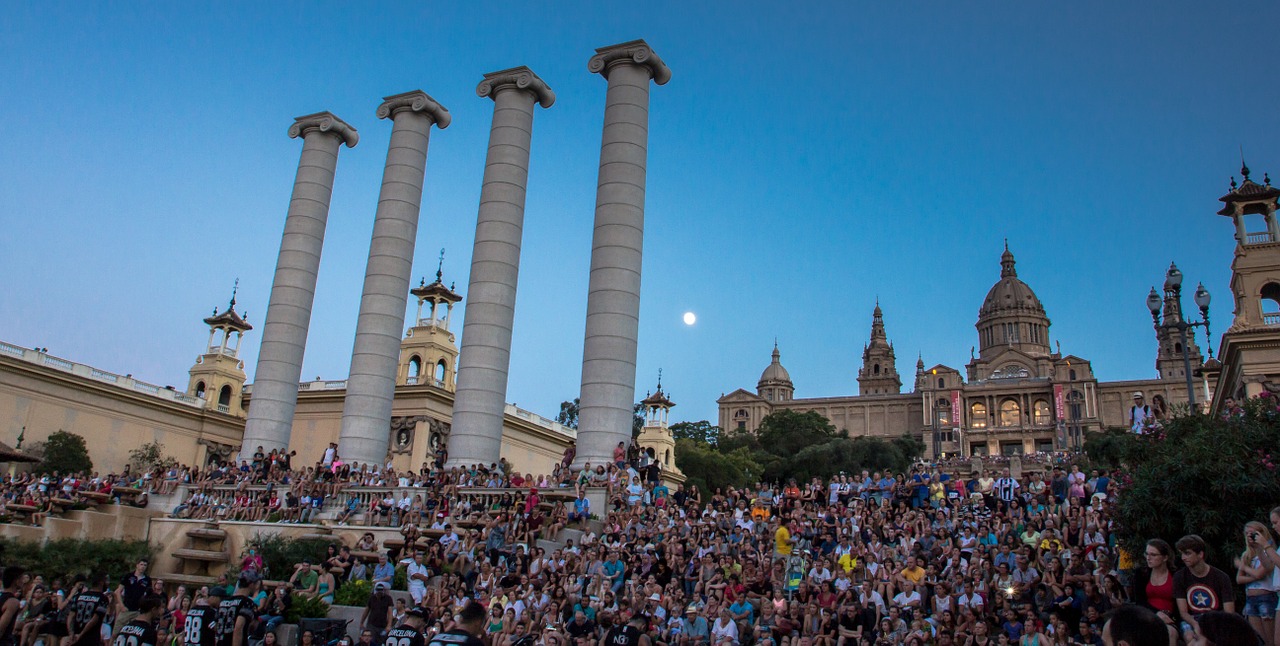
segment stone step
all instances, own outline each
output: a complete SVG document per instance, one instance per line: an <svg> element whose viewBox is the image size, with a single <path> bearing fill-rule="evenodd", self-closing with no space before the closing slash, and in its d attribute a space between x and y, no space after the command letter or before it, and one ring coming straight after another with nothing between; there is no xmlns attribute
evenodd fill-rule
<svg viewBox="0 0 1280 646"><path fill-rule="evenodd" d="M340 538L329 533L312 532L299 535L297 538L300 540L314 540L334 542L341 542Z"/></svg>
<svg viewBox="0 0 1280 646"><path fill-rule="evenodd" d="M199 586L210 585L216 583L217 578L213 576L206 576L185 574L167 573L154 576L168 583L185 585L190 586Z"/></svg>
<svg viewBox="0 0 1280 646"><path fill-rule="evenodd" d="M221 529L205 527L189 530L186 534L189 538L208 540L224 540L227 536L226 531Z"/></svg>
<svg viewBox="0 0 1280 646"><path fill-rule="evenodd" d="M571 539L575 544L579 544L584 534L582 530L575 529L566 527L560 531L557 538L559 542L564 542Z"/></svg>
<svg viewBox="0 0 1280 646"><path fill-rule="evenodd" d="M173 557L188 560L214 562L225 563L230 561L230 557L228 553L223 551L204 550L189 548L180 548L172 552Z"/></svg>

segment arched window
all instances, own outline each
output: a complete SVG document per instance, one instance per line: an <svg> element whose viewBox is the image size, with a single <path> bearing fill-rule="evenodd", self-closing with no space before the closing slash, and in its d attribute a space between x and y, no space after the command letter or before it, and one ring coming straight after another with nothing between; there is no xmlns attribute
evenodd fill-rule
<svg viewBox="0 0 1280 646"><path fill-rule="evenodd" d="M232 394L232 389L230 385L224 385L221 389L219 394L218 403L219 406L230 406Z"/></svg>
<svg viewBox="0 0 1280 646"><path fill-rule="evenodd" d="M198 381L195 390L195 395L197 398L204 399L206 394L206 384L202 381Z"/></svg>
<svg viewBox="0 0 1280 646"><path fill-rule="evenodd" d="M1174 354L1178 355L1182 354L1183 350L1182 344L1179 342L1175 342L1174 349Z"/></svg>
<svg viewBox="0 0 1280 646"><path fill-rule="evenodd" d="M1049 425L1052 421L1052 415L1050 406L1046 400L1041 399L1035 401L1033 405L1033 416L1034 424L1038 426L1044 426Z"/></svg>
<svg viewBox="0 0 1280 646"><path fill-rule="evenodd" d="M945 387L945 382L944 378L940 377L939 377L937 381L937 387L941 389Z"/></svg>
<svg viewBox="0 0 1280 646"><path fill-rule="evenodd" d="M444 382L447 370L447 363L442 359L436 364L435 371L435 379L440 382Z"/></svg>
<svg viewBox="0 0 1280 646"><path fill-rule="evenodd" d="M1014 399L1007 399L1000 403L999 414L1000 412L1000 427L1015 427L1021 425L1021 416L1019 403Z"/></svg>
<svg viewBox="0 0 1280 646"><path fill-rule="evenodd" d="M949 400L945 398L941 398L936 401L935 415L939 426L949 426L951 423L951 404Z"/></svg>
<svg viewBox="0 0 1280 646"><path fill-rule="evenodd" d="M413 355L409 362L408 377L415 378L421 375L422 361L418 355Z"/></svg>
<svg viewBox="0 0 1280 646"><path fill-rule="evenodd" d="M1077 375L1076 370L1073 369L1069 370L1069 379L1070 381L1074 381L1077 379Z"/></svg>
<svg viewBox="0 0 1280 646"><path fill-rule="evenodd" d="M975 403L971 405L970 426L976 429L983 429L987 428L988 422L988 413L986 405L982 403Z"/></svg>
<svg viewBox="0 0 1280 646"><path fill-rule="evenodd" d="M880 366L878 363L873 365L873 374L875 375L879 375L880 373Z"/></svg>
<svg viewBox="0 0 1280 646"><path fill-rule="evenodd" d="M1269 325L1275 325L1280 324L1280 284L1272 282L1265 285L1262 289L1260 295L1261 299L1260 303L1264 322Z"/></svg>

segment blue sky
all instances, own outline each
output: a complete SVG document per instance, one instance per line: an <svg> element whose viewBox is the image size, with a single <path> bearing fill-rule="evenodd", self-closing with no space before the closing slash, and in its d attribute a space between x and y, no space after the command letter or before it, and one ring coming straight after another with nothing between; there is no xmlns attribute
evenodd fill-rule
<svg viewBox="0 0 1280 646"><path fill-rule="evenodd" d="M1274 38L1280 6L1272 2L1064 3L256 3L6 3L0 26L5 144L0 151L0 273L7 277L0 339L178 388L207 336L200 318L225 304L235 277L252 323L262 322L300 144L285 135L293 117L327 108L360 129L361 143L341 152L303 377L345 377L390 124L373 116L382 96L421 88L451 109L454 125L432 134L414 276L432 275L444 246L446 279L465 289L492 104L473 93L484 72L528 64L556 90L558 102L536 116L508 401L549 416L578 391L593 207L605 82L585 69L593 48L645 37L675 73L669 85L653 88L637 396L642 397L662 367L677 419L715 419L715 398L738 387L753 388L777 337L799 397L851 395L877 295L909 389L915 358L961 367L968 359L978 307L997 274L1004 237L1052 318L1051 336L1107 380L1154 377L1155 342L1143 300L1172 260L1212 292L1215 336L1230 324L1231 225L1214 213L1243 151L1255 173L1278 172ZM260 337L253 332L243 353L251 378ZM699 315L693 328L679 321L685 310Z"/></svg>

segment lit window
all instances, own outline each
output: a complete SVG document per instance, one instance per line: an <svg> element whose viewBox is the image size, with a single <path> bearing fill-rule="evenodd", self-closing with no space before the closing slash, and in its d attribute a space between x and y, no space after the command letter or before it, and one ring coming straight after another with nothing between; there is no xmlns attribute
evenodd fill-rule
<svg viewBox="0 0 1280 646"><path fill-rule="evenodd" d="M975 403L971 406L970 427L977 429L985 429L988 424L988 418L987 407L982 403Z"/></svg>
<svg viewBox="0 0 1280 646"><path fill-rule="evenodd" d="M1047 401L1043 400L1036 400L1033 406L1033 413L1034 425L1041 426L1049 425L1052 420L1051 410Z"/></svg>
<svg viewBox="0 0 1280 646"><path fill-rule="evenodd" d="M1000 404L1000 427L1015 427L1021 424L1020 406L1016 400L1012 399L1007 399Z"/></svg>

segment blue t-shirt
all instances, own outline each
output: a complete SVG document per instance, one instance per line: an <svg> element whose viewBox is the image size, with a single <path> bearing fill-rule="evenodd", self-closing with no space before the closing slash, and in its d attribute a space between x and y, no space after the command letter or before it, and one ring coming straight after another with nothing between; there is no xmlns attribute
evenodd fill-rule
<svg viewBox="0 0 1280 646"><path fill-rule="evenodd" d="M735 603L730 606L730 611L734 616L746 612L746 623L754 623L754 607L744 599L740 598Z"/></svg>

